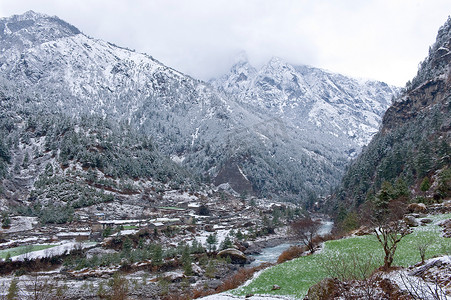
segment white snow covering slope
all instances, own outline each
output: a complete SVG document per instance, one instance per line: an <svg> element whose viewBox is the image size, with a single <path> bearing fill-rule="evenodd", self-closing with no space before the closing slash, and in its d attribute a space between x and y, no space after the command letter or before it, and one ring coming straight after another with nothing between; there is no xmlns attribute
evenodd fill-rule
<svg viewBox="0 0 451 300"><path fill-rule="evenodd" d="M98 243L92 242L87 243L67 242L58 243L57 246L51 248L30 252L23 254L17 256L11 257L11 260L16 261L22 261L25 259L31 260L33 259L37 259L45 257L49 257L61 255L69 252L75 249L79 248L83 249L95 246Z"/></svg>

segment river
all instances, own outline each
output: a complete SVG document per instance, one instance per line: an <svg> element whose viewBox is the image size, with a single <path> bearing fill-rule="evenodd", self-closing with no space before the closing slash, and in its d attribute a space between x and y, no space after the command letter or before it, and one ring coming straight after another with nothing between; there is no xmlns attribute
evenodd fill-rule
<svg viewBox="0 0 451 300"><path fill-rule="evenodd" d="M258 266L263 263L268 262L273 263L277 262L277 260L281 253L288 249L291 246L299 244L299 243L292 242L290 243L283 243L276 246L272 247L263 248L260 254L252 255L250 256L255 259L249 266ZM328 234L331 232L333 225L333 221L322 221L322 226L318 231L318 235L323 236Z"/></svg>

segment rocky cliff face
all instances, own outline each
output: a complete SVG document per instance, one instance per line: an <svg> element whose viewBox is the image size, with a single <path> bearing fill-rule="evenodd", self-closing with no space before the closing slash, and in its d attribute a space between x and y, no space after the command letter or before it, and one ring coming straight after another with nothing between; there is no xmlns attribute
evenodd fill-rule
<svg viewBox="0 0 451 300"><path fill-rule="evenodd" d="M435 44L430 48L429 55L421 65L417 75L407 86L402 94L387 111L384 116L381 129L361 155L352 163L342 182L337 198L343 201L347 201L357 206L379 191L383 182L387 181L400 189L409 188L412 197L420 196L426 198L425 202L433 199L437 200L449 196L451 191L451 58L450 50L451 42L451 18L440 28Z"/></svg>
<svg viewBox="0 0 451 300"><path fill-rule="evenodd" d="M413 118L439 104L449 97L450 93L451 79L451 19L449 19L439 30L435 44L430 48L428 57L421 63L417 75L412 81L407 84L405 93L389 108L385 114L383 121L383 131L389 130Z"/></svg>
<svg viewBox="0 0 451 300"><path fill-rule="evenodd" d="M384 115L382 131L385 132L393 129L414 119L422 113L427 113L427 110L440 103L449 96L449 89L450 85L449 78L449 74L444 78L437 78L424 82L423 84L416 88L407 92L390 107Z"/></svg>

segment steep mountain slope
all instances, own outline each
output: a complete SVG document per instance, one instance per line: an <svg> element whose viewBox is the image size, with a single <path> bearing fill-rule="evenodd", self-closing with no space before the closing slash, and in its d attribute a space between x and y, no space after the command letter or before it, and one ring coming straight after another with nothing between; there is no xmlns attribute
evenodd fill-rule
<svg viewBox="0 0 451 300"><path fill-rule="evenodd" d="M422 201L436 201L451 195L451 52L451 18L439 30L435 44L430 49L429 56L421 64L416 77L407 86L405 91L385 113L381 129L361 155L352 164L344 177L341 187L337 195L338 200L346 207L358 206L367 199L378 193L384 181L388 182L383 189L392 184L396 190L403 190L416 196Z"/></svg>
<svg viewBox="0 0 451 300"><path fill-rule="evenodd" d="M157 151L149 138L134 131L126 124L115 124L95 116L76 119L60 114L49 115L31 102L26 103L15 98L7 97L0 93L0 126L2 171L0 175L1 182L0 187L0 209L19 209L22 214L42 215L47 214L44 222L61 223L72 217L74 209L112 201L125 201L129 203L139 202L144 207L156 199L155 191L176 188L192 190L196 183L183 169Z"/></svg>
<svg viewBox="0 0 451 300"><path fill-rule="evenodd" d="M125 123L151 137L160 150L205 180L220 184L228 181L239 193L257 193L262 195L285 194L299 194L303 199L314 192L324 193L337 184L349 157L357 152L377 125L377 114L381 113L391 97L391 88L383 85L365 89L361 99L354 90L362 87L356 82L334 74L316 80L317 87L306 94L327 93L314 101L309 97L288 99L288 95L302 93L306 86L313 85L316 70L306 72L298 69L294 78L308 83L292 88L293 92L289 94L289 83L283 80L283 89L275 89L264 105L257 105L224 91L219 92L208 84L201 82L165 66L151 57L86 36L74 27L57 18L31 12L22 15L0 20L0 82L6 95L19 97L23 101L34 101L44 112L61 111L70 116L77 117L89 114ZM288 74L283 63L275 61L268 68L275 78L285 78ZM322 85L324 80L346 81L350 88L344 92L337 92L344 87L336 84L334 90L327 91L333 84ZM356 103L353 107L346 103L346 109L337 109L342 101ZM268 85L262 82L256 92L263 93ZM285 106L294 108L282 114L278 112ZM375 107L373 112L358 109L371 106ZM347 117L342 119L343 111L353 111ZM379 97L375 103L367 100L373 96ZM326 121L331 114L335 117L333 122ZM347 93L353 97L343 97Z"/></svg>
<svg viewBox="0 0 451 300"><path fill-rule="evenodd" d="M39 101L41 106L51 111L62 111L71 116L80 116L86 114L95 114L125 122L151 136L162 150L191 166L197 171L213 168L216 162L208 163L208 166L198 165L196 161L190 164L190 155L205 147L205 140L210 141L217 139L221 141L236 127L243 127L243 122L231 118L243 119L258 124L260 119L251 115L233 103L228 103L214 92L205 84L180 73L163 65L149 56L118 47L103 41L87 37L72 26L56 18L32 12L28 12L21 16L15 16L1 20L2 36L2 46L0 60L0 67L5 93ZM198 159L203 164L205 156Z"/></svg>

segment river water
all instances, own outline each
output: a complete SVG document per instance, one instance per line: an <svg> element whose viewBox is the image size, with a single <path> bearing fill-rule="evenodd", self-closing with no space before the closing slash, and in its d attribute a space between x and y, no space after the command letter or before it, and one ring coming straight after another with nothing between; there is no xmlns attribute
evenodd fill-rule
<svg viewBox="0 0 451 300"><path fill-rule="evenodd" d="M258 266L265 262L275 263L282 252L286 250L291 246L299 244L294 242L292 243L285 243L272 247L263 248L261 253L256 255L251 255L255 260L249 266ZM326 235L330 233L332 229L333 225L333 221L322 221L322 226L318 231L318 235Z"/></svg>

